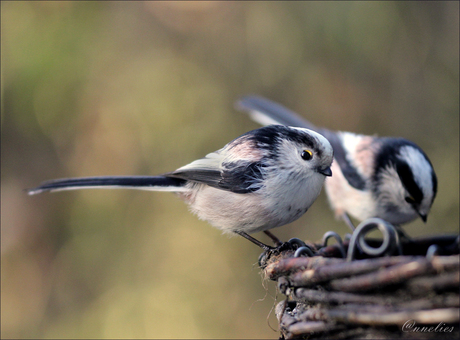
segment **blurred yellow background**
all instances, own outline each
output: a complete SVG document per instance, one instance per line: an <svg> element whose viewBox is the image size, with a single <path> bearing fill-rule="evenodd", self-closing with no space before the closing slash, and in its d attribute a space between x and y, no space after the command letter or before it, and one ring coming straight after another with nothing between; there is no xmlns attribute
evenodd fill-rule
<svg viewBox="0 0 460 340"><path fill-rule="evenodd" d="M411 236L458 231L459 207L459 2L126 2L1 1L2 72L1 77L1 336L7 338L278 338L277 323L272 310L276 296L275 284L263 282L256 264L261 250L241 237L229 238L189 213L185 204L172 194L124 190L87 190L29 196L22 189L33 187L45 180L64 177L110 175L155 175L175 169L223 146L235 137L258 126L233 108L234 101L246 94L259 94L288 106L320 126L363 133L405 137L417 143L429 155L439 178L439 192L426 225L417 220L404 228ZM284 240L294 237L316 241L329 229L344 235L348 230L344 224L335 220L323 193L306 215L294 223L273 232ZM254 236L268 243L263 233Z"/></svg>

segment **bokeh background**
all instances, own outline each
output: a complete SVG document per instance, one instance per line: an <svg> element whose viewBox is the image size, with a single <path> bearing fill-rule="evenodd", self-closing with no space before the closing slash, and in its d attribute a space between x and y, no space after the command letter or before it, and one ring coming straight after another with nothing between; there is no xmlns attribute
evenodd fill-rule
<svg viewBox="0 0 460 340"><path fill-rule="evenodd" d="M245 94L260 94L286 105L320 126L363 133L406 137L421 146L431 159L439 177L439 192L426 225L417 220L405 228L411 236L458 231L459 207L459 2L226 2L53 2L1 1L1 333L4 338L278 338L277 322L271 309L278 297L274 283L264 282L256 265L260 249L240 237L227 237L189 213L186 206L174 194L124 190L87 190L29 196L23 191L45 180L64 177L106 175L153 175L170 171L223 146L235 137L258 126L233 108L234 101ZM284 241L292 237L316 241L329 229L344 234L349 231L343 223L335 220L323 193L303 218L275 232ZM267 242L265 235L254 235Z"/></svg>

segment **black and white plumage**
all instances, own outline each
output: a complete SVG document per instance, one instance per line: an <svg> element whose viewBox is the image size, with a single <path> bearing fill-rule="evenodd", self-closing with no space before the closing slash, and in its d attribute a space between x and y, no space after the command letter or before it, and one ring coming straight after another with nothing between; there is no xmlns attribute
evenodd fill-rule
<svg viewBox="0 0 460 340"><path fill-rule="evenodd" d="M258 96L247 96L236 103L237 108L250 114L251 118L263 125L270 124L279 124L306 128L316 131L326 137L332 145L334 152L334 162L331 167L334 175L326 180L325 189L331 206L337 216L342 218L353 228L348 214L361 221L374 217L379 217L395 225L400 225L411 221L420 216L425 223L437 192L437 178L431 163L426 154L414 143L402 138L380 137L357 134L349 132L336 132L317 127L295 113L279 104Z"/></svg>
<svg viewBox="0 0 460 340"><path fill-rule="evenodd" d="M308 129L275 125L271 125L245 133L229 143L221 149L176 170L159 176L92 177L82 178L60 179L42 183L39 187L28 191L32 195L47 191L53 191L92 188L125 188L176 192L190 207L192 212L225 232L232 232L242 235L265 249L271 248L247 235L260 231L264 231L287 224L297 219L305 213L319 195L326 176L331 176L331 165L333 157L333 151L329 142L322 135Z"/></svg>

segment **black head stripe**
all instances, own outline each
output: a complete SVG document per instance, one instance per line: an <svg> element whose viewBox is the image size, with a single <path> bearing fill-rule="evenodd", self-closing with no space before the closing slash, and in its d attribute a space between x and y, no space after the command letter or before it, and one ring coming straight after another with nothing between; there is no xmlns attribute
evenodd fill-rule
<svg viewBox="0 0 460 340"><path fill-rule="evenodd" d="M398 157L401 147L409 146L420 151L427 161L431 164L422 150L414 143L401 138L386 138L382 143L383 147L379 150L376 161L375 181L373 182L377 183L381 180L380 176L382 171L390 166L394 166L401 181L404 187L412 197L416 203L422 202L424 195L419 185L415 182L414 175L409 165ZM433 181L433 185L436 186L436 181Z"/></svg>
<svg viewBox="0 0 460 340"><path fill-rule="evenodd" d="M433 202L436 196L437 192L437 178L435 173L433 170L432 175L433 190L433 194L432 201Z"/></svg>
<svg viewBox="0 0 460 340"><path fill-rule="evenodd" d="M250 131L240 137L244 139L250 139L258 147L272 152L276 150L279 144L280 140L288 140L298 144L304 145L313 150L321 157L323 149L318 148L319 142L315 137L310 135L299 130L295 130L286 126L280 125L271 125ZM231 142L229 147L232 147L233 142Z"/></svg>
<svg viewBox="0 0 460 340"><path fill-rule="evenodd" d="M397 161L396 164L396 169L399 177L402 183L405 188L415 201L416 203L420 204L424 197L423 193L417 183L415 182L413 173L409 166L405 162Z"/></svg>
<svg viewBox="0 0 460 340"><path fill-rule="evenodd" d="M315 149L318 144L318 140L314 137L308 134L304 133L303 133L299 130L287 129L283 129L282 131L281 129L281 134L285 136L287 139L299 144L305 145L311 149Z"/></svg>

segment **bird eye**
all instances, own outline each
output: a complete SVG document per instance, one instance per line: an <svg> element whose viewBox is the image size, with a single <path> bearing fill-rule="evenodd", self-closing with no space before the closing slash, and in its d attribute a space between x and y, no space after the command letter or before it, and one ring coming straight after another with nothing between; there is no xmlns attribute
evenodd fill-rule
<svg viewBox="0 0 460 340"><path fill-rule="evenodd" d="M411 196L407 197L405 197L405 201L410 204L414 204L415 203L415 199Z"/></svg>
<svg viewBox="0 0 460 340"><path fill-rule="evenodd" d="M307 150L303 150L301 154L302 159L307 160L307 161L312 159L313 155L311 151Z"/></svg>

